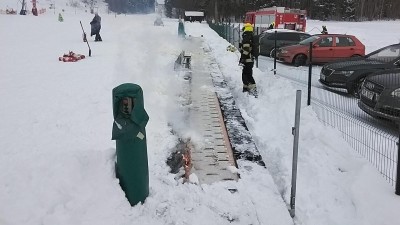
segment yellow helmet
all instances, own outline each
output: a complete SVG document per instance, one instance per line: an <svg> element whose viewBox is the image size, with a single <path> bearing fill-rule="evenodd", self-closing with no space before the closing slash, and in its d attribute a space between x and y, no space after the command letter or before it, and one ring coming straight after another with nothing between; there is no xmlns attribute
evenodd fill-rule
<svg viewBox="0 0 400 225"><path fill-rule="evenodd" d="M244 26L243 32L244 30L244 32L248 31L253 32L253 28L252 24L248 23L245 23Z"/></svg>

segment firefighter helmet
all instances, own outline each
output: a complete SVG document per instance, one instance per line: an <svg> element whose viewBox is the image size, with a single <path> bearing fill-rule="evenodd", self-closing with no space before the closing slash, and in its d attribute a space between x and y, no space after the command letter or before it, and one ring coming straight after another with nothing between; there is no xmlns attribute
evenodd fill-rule
<svg viewBox="0 0 400 225"><path fill-rule="evenodd" d="M252 24L248 23L245 23L243 29L244 32L248 31L253 32L253 28Z"/></svg>

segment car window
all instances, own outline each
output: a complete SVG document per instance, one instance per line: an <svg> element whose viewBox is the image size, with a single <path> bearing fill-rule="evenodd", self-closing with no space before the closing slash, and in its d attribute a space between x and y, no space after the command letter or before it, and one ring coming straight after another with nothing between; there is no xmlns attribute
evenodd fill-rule
<svg viewBox="0 0 400 225"><path fill-rule="evenodd" d="M296 42L299 42L300 41L300 37L299 33L287 33L286 36L285 40Z"/></svg>
<svg viewBox="0 0 400 225"><path fill-rule="evenodd" d="M355 46L355 42L349 37L340 36L335 38L336 44L336 46L340 47Z"/></svg>
<svg viewBox="0 0 400 225"><path fill-rule="evenodd" d="M319 40L316 44L320 46L321 47L332 47L333 45L333 37L323 37L325 38L321 38L321 40Z"/></svg>
<svg viewBox="0 0 400 225"><path fill-rule="evenodd" d="M302 41L310 37L310 35L303 34L299 34L300 41Z"/></svg>
<svg viewBox="0 0 400 225"><path fill-rule="evenodd" d="M348 46L348 42L346 38L344 37L335 37L336 46L341 47Z"/></svg>
<svg viewBox="0 0 400 225"><path fill-rule="evenodd" d="M321 37L319 36L312 36L304 40L299 43L301 45L309 45L309 43L313 42Z"/></svg>
<svg viewBox="0 0 400 225"><path fill-rule="evenodd" d="M348 37L347 36L348 43L349 41L349 46L356 46L356 44L354 40L352 38Z"/></svg>
<svg viewBox="0 0 400 225"><path fill-rule="evenodd" d="M286 40L286 38L287 34L285 33L277 33L277 38L276 36L277 40Z"/></svg>
<svg viewBox="0 0 400 225"><path fill-rule="evenodd" d="M396 45L394 46L389 46L385 48L379 50L368 55L366 58L372 59L383 62L387 62L387 63L397 59L400 57L400 45Z"/></svg>
<svg viewBox="0 0 400 225"><path fill-rule="evenodd" d="M260 42L262 43L266 43L268 38L268 34L264 33L265 34L261 34L260 37Z"/></svg>
<svg viewBox="0 0 400 225"><path fill-rule="evenodd" d="M268 33L266 37L267 40L275 40L275 33Z"/></svg>
<svg viewBox="0 0 400 225"><path fill-rule="evenodd" d="M295 30L296 26L296 24L285 24L284 27L285 29L294 30Z"/></svg>
<svg viewBox="0 0 400 225"><path fill-rule="evenodd" d="M277 40L284 41L296 41L296 42L300 41L299 38L299 34L297 33L292 32L288 33L282 32L278 32L276 35ZM273 33L269 34L267 34L267 39L270 40L275 40L275 34Z"/></svg>

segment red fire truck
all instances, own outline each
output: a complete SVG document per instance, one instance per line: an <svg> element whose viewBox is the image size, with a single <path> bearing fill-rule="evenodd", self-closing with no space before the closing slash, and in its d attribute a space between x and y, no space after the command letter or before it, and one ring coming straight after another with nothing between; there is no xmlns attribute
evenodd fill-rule
<svg viewBox="0 0 400 225"><path fill-rule="evenodd" d="M279 28L288 29L301 31L305 32L306 26L306 10L294 9L287 8L283 7L272 7L270 8L265 8L257 10L258 11L246 12L245 23L249 23L253 24L255 28L259 27L263 31L267 29L274 22L274 28Z"/></svg>

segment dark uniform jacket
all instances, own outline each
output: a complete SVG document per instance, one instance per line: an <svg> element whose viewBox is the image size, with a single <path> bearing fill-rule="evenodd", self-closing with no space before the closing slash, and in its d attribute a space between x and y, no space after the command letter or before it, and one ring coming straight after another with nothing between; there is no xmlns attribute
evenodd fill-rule
<svg viewBox="0 0 400 225"><path fill-rule="evenodd" d="M100 32L101 26L101 18L97 13L91 22L90 21L91 27L91 36L92 36Z"/></svg>
<svg viewBox="0 0 400 225"><path fill-rule="evenodd" d="M254 62L254 57L252 53L253 49L253 33L249 31L247 31L242 34L242 42L240 45L240 52L241 54L240 63L249 63Z"/></svg>

